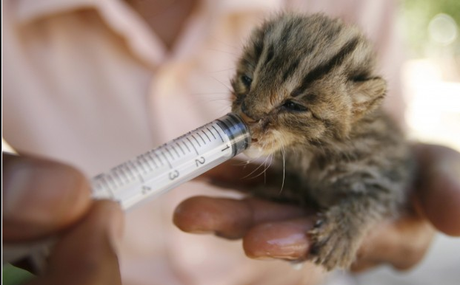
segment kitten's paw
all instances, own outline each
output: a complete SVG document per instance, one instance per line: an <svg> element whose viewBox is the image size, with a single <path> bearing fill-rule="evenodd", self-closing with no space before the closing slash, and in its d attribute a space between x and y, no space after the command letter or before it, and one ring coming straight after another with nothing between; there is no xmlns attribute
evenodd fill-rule
<svg viewBox="0 0 460 285"><path fill-rule="evenodd" d="M310 252L310 260L316 264L324 267L329 271L337 268L348 269L354 261L359 242L356 238L352 231L346 229L345 227L322 216L313 229L309 233L313 243Z"/></svg>

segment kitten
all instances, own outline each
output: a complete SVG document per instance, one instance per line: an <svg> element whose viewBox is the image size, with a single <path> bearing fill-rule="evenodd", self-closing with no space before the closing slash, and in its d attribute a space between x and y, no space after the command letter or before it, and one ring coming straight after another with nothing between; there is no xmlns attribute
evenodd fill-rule
<svg viewBox="0 0 460 285"><path fill-rule="evenodd" d="M357 28L344 25L340 20L332 19L320 14L308 16L289 13L283 13L268 20L260 27L255 29L238 63L236 75L232 80L233 96L232 110L246 121L252 133L252 142L250 152L262 155L274 155L279 165L283 163L283 152L285 156L287 179L286 189L280 194L306 202L314 202L321 210L320 219L309 233L313 243L310 253L311 260L329 270L336 268L347 268L352 264L361 241L370 227L383 218L397 214L407 195L404 190L409 187L412 165L410 151L402 133L383 111L380 106L386 92L386 81L375 73L375 57L369 43Z"/></svg>

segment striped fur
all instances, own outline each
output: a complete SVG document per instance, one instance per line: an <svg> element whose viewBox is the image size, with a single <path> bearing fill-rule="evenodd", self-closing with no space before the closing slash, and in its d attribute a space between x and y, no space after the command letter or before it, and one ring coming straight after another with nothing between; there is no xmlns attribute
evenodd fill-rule
<svg viewBox="0 0 460 285"><path fill-rule="evenodd" d="M412 161L408 146L401 131L381 109L380 105L386 93L386 82L375 72L375 57L368 41L357 28L344 25L339 19L332 19L320 14L308 16L290 13L283 13L269 19L253 32L238 63L236 74L232 81L234 99L232 109L243 117L250 126L253 139L251 149L262 155L274 155L281 166L281 152L286 154L287 189L281 194L285 197L296 197L296 202L315 204L323 211L322 221L309 233L314 242L310 256L312 260L330 270L338 267L345 268L350 266L362 239L373 223L386 217L397 214L406 197L405 190L410 182Z"/></svg>

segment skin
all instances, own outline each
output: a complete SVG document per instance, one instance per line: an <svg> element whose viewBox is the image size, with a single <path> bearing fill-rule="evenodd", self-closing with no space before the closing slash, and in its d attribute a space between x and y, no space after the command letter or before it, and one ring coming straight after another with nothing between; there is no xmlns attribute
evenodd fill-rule
<svg viewBox="0 0 460 285"><path fill-rule="evenodd" d="M118 204L110 201L92 201L89 194L88 181L78 170L63 164L42 159L4 154L4 217L4 244L26 241L32 241L57 235L59 239L51 254L46 272L28 284L121 284L116 248L123 229L123 214ZM417 151L421 169L419 178L413 192L414 209L408 210L407 215L395 221L390 221L377 225L361 246L358 258L352 267L353 271L359 272L386 262L399 270L409 269L421 261L437 230L453 236L460 236L460 225L455 218L460 214L460 183L458 174L460 169L460 154L448 148L431 145L417 145ZM290 205L280 204L249 197L241 200L205 197L193 197L181 203L174 212L174 223L184 231L192 233L211 233L227 239L242 239L244 251L250 258L263 259L302 260L309 250L310 242L305 233L314 226L317 217L314 212ZM248 183L243 180L236 184L230 179L242 174L242 169L225 164L208 172L202 178L217 184L236 187L242 190L257 182L252 180ZM30 173L25 183L18 183L18 178L24 182L24 173ZM18 195L11 195L13 191L22 195Z"/></svg>
<svg viewBox="0 0 460 285"><path fill-rule="evenodd" d="M36 240L58 234L60 238L51 256L47 272L28 284L121 284L116 249L123 225L123 215L117 204L109 201L92 201L89 196L89 190L86 178L77 170L66 165L41 159L26 157L17 157L4 154L4 217L4 243ZM400 269L407 269L419 262L429 245L436 228L442 232L454 236L460 236L460 225L453 217L459 216L460 202L460 183L445 165L460 164L460 155L452 150L436 146L419 145L420 159L424 167L421 172L430 174L420 181L414 195L416 211L398 221L377 226L374 235L367 238L362 246L360 257L354 266L353 270L363 270L381 263L389 263ZM302 259L310 244L304 233L312 227L316 218L311 212L289 205L283 205L252 198L236 200L202 197L196 197L183 202L175 211L174 222L186 232L206 232L230 239L242 238L245 252L252 258L265 259L270 258L294 260ZM168 48L172 47L186 18L192 10L190 5L174 18L178 25L164 25L164 21L160 19L150 21L145 15L152 15L153 7L142 7L133 2L143 2L154 5L158 1L126 1L145 18L151 28L158 33ZM25 167L37 175L29 177L30 187L23 188L26 199L7 211L6 206L12 203L8 194L11 189L9 182L13 181L15 170L10 167L14 164L18 167ZM244 191L242 185L231 183L230 177L239 177L240 170L224 166L211 171L205 176L218 184L232 185ZM41 195L33 196L32 193L47 193L50 200L40 199ZM58 183L67 177L71 177L74 183ZM198 1L191 1L195 7ZM104 266L92 266L96 264L104 264ZM50 170L43 173L43 169Z"/></svg>
<svg viewBox="0 0 460 285"><path fill-rule="evenodd" d="M116 249L123 227L123 213L117 203L109 201L91 201L87 179L76 169L64 164L23 155L19 157L3 153L4 164L3 213L3 244L34 241L44 238L59 235L59 239L51 255L46 273L27 284L121 284L121 280ZM198 0L167 0L161 1L125 0L143 19L162 41L167 49L172 49L187 19L198 4ZM32 174L28 179L18 179L29 182L25 184L14 185L16 171L25 168ZM23 192L21 203L13 203L14 195L8 195L12 192ZM102 263L105 266L94 266Z"/></svg>
<svg viewBox="0 0 460 285"><path fill-rule="evenodd" d="M451 149L439 146L421 144L416 146L420 167L419 178L412 192L412 208L408 209L405 214L395 221L389 221L376 225L362 243L356 260L351 267L351 271L360 272L380 264L389 264L400 271L410 269L422 260L437 230L452 236L460 236L460 224L454 217L460 216L460 154ZM305 260L308 254L311 244L306 232L313 227L317 219L316 215L295 206L278 204L253 198L239 200L203 197L193 197L183 202L178 206L174 215L174 223L184 231L192 233L213 233L218 236L231 239L242 238L245 254L250 258L261 259ZM249 187L258 181L244 181L234 182L234 177L244 177L249 170L236 169L225 165L209 171L207 178L226 186L240 190Z"/></svg>
<svg viewBox="0 0 460 285"><path fill-rule="evenodd" d="M50 256L46 272L27 284L121 284L117 254L117 246L123 230L123 213L118 204L111 201L93 201L90 197L90 191L88 181L78 170L63 164L42 159L25 156L20 157L3 153L3 174L4 179L3 196L4 200L3 209L3 241L5 245L21 242L30 242L49 237L59 237Z"/></svg>

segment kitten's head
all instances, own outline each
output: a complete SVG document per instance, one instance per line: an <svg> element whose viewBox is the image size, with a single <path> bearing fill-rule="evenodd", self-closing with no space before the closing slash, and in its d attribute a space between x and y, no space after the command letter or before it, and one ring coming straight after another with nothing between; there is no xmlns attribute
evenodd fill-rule
<svg viewBox="0 0 460 285"><path fill-rule="evenodd" d="M238 63L236 75L232 80L234 100L232 106L233 112L240 114L250 127L253 139L252 148L265 155L274 153L284 147L300 144L313 147L346 138L354 124L367 113L375 109L383 99L386 91L385 81L374 74L374 55L369 44L362 34L354 27L345 26L341 21L318 14L307 16L292 14L281 14L267 21L254 31Z"/></svg>

